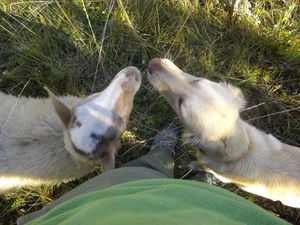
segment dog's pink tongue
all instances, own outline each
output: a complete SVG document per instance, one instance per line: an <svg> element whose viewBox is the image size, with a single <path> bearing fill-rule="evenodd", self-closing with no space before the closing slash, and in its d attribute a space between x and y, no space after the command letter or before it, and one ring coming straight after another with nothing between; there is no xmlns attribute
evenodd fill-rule
<svg viewBox="0 0 300 225"><path fill-rule="evenodd" d="M149 74L153 74L155 70L161 63L161 59L159 58L153 58L149 63L147 69L147 70Z"/></svg>

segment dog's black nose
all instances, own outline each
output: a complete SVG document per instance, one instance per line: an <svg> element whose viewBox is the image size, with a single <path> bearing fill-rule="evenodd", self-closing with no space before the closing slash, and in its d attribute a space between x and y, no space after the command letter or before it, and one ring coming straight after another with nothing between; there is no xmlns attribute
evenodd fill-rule
<svg viewBox="0 0 300 225"><path fill-rule="evenodd" d="M149 74L153 74L153 73L157 67L161 64L161 59L159 58L153 58L149 63L147 69L147 70Z"/></svg>

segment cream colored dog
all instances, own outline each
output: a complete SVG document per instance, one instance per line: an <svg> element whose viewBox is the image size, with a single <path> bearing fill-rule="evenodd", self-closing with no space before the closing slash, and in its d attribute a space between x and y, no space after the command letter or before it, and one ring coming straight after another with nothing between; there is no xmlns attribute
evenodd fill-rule
<svg viewBox="0 0 300 225"><path fill-rule="evenodd" d="M184 135L186 142L191 144L198 149L198 159L200 163L224 182L234 182L246 191L274 200L279 200L284 204L294 207L300 207L300 148L291 146L281 142L273 136L265 133L248 124L240 118L239 111L244 108L245 104L244 98L240 89L229 84L213 82L209 80L200 78L187 74L181 70L169 60L155 58L148 64L148 77L150 82L169 103L186 126L188 131Z"/></svg>
<svg viewBox="0 0 300 225"><path fill-rule="evenodd" d="M76 179L92 171L100 163L103 172L113 169L115 165L115 154L119 146L119 138L126 128L133 105L133 99L141 83L141 73L136 67L126 67L118 73L105 89L88 97L77 97L71 96L57 97L48 90L50 98L44 99L23 97L19 98L1 93L0 95L0 193L6 192L18 187L35 186L45 184L56 184Z"/></svg>

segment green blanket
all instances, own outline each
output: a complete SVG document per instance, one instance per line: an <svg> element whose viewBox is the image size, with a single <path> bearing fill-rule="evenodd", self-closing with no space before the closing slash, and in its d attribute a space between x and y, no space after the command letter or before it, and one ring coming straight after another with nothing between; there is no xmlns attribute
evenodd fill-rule
<svg viewBox="0 0 300 225"><path fill-rule="evenodd" d="M289 224L248 201L230 192L208 184L190 181L170 179L148 179L125 183L78 196L64 202L44 215L30 222L29 224L46 224L85 225L99 224L104 225L152 225L194 225L198 224L213 225L219 224L226 225L244 224L255 225L265 225Z"/></svg>

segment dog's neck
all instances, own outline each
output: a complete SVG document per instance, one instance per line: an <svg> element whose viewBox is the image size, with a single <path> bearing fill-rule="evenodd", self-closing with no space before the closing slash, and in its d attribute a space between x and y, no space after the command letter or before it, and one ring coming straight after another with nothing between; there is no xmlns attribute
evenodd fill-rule
<svg viewBox="0 0 300 225"><path fill-rule="evenodd" d="M0 146L6 146L3 160L4 166L0 164L2 173L6 173L17 174L21 177L28 177L36 179L47 180L55 182L74 178L85 174L95 166L75 160L65 148L64 137L63 133L64 129L52 108L51 102L47 100L42 99L24 98L26 97L18 98L11 96L5 96L10 102L4 101L6 108L2 109L2 122L0 124L1 132L0 139L1 141ZM69 96L62 98L68 105L73 104L79 98ZM18 157L7 157L14 155ZM55 164L55 169L52 168ZM51 167L51 170L46 169Z"/></svg>
<svg viewBox="0 0 300 225"><path fill-rule="evenodd" d="M231 134L224 138L225 150L224 154L226 159L233 161L238 160L246 154L248 154L249 146L249 138L245 124L246 124L246 122L239 118L238 118L234 129Z"/></svg>
<svg viewBox="0 0 300 225"><path fill-rule="evenodd" d="M238 160L246 154L248 153L249 139L245 125L246 122L242 121L241 119L237 119L235 126L233 126L233 130L231 130L229 134L221 138L216 140L212 140L208 138L204 138L199 135L192 132L185 132L183 137L186 143L190 144L197 149L198 149L203 156L203 163L210 161L209 159L213 159L213 161L225 162L229 162Z"/></svg>

